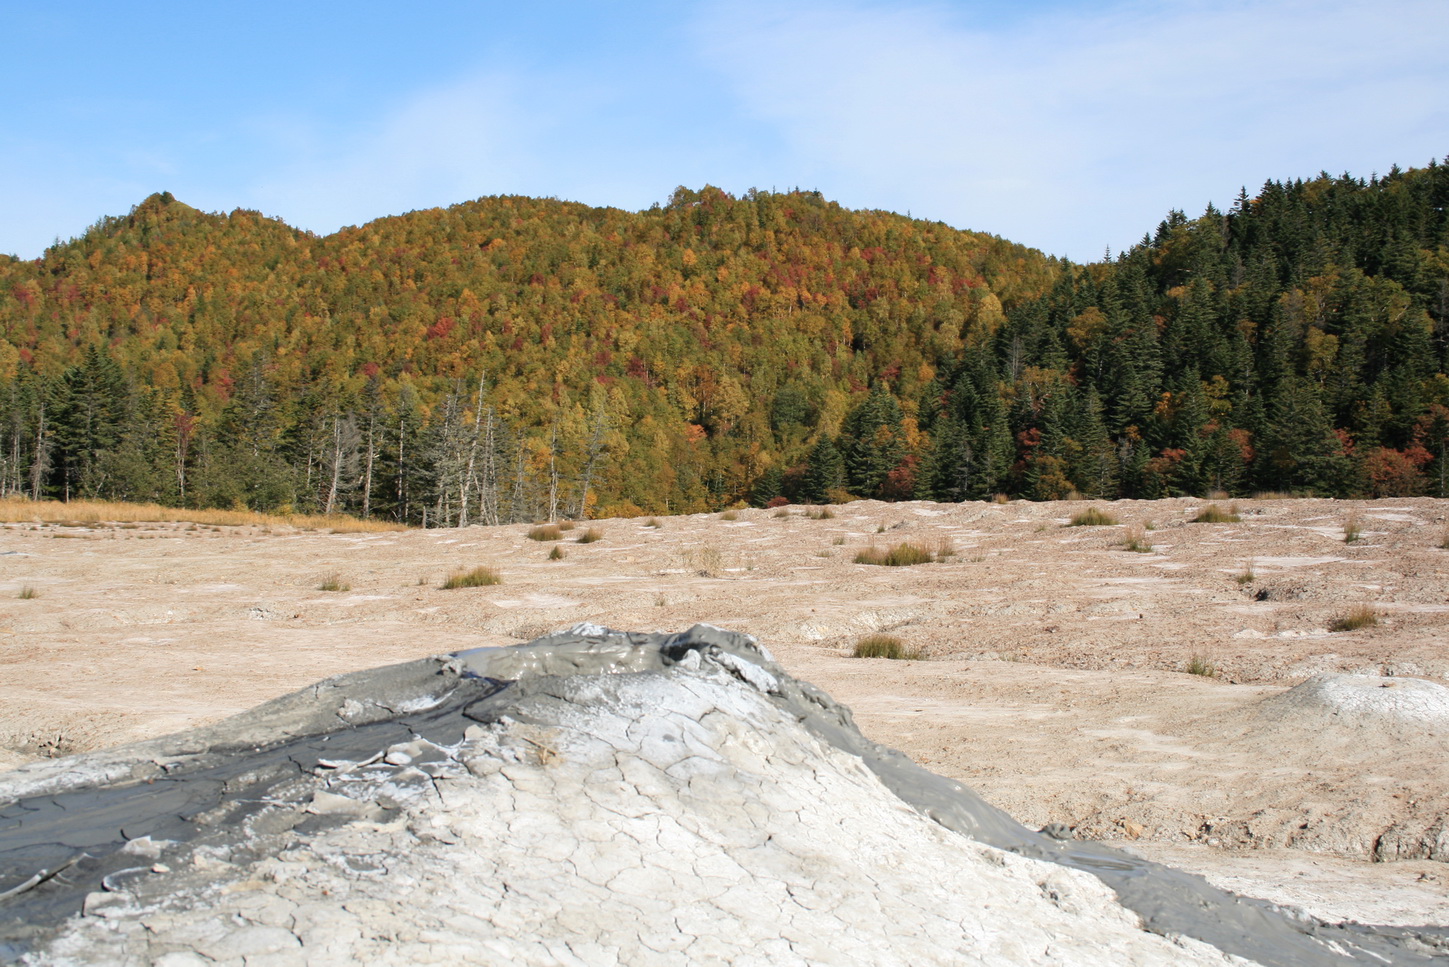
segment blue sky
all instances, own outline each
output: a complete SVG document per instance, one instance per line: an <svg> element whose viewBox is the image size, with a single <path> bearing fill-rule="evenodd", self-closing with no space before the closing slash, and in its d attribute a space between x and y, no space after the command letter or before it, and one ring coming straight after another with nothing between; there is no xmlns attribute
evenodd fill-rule
<svg viewBox="0 0 1449 967"><path fill-rule="evenodd" d="M162 189L203 210L256 209L321 234L381 216L495 194L545 195L636 210L666 199L677 185L816 189L850 207L890 209L992 233L1084 262L1130 245L1174 207L1196 214L1210 201L1229 206L1239 187L1330 171L1363 175L1449 156L1449 4L1441 0L1287 0L883 3L854 0L675 2L270 2L0 2L6 40L0 63L0 251L29 257Z"/></svg>

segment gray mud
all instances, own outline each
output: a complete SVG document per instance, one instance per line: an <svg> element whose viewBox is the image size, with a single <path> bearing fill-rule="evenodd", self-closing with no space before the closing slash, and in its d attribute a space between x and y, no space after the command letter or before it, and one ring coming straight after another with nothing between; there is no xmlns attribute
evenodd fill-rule
<svg viewBox="0 0 1449 967"><path fill-rule="evenodd" d="M429 782L428 762L460 743L470 723L531 722L561 679L604 674L657 675L706 655L767 696L819 738L863 761L897 797L944 827L991 846L1094 874L1154 933L1186 936L1269 967L1368 964L1449 964L1449 933L1440 927L1388 928L1323 922L1268 903L1217 890L1203 879L1092 843L1062 841L1024 827L958 783L930 773L901 754L864 738L847 709L815 687L792 678L749 637L701 625L679 634L624 634L586 625L512 648L479 649L327 680L208 728L108 751L25 767L0 777L0 959L11 960L42 949L70 917L82 912L104 914L107 897L129 896L155 859L204 871L214 855L233 865L261 858L285 833L317 830L361 819L387 823L399 810L386 793ZM406 743L414 751L367 806L327 794L319 777L332 777Z"/></svg>

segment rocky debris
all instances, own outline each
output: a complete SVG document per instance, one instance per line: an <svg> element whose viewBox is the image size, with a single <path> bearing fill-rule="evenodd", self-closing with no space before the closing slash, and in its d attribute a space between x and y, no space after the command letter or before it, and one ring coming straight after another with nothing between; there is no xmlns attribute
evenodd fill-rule
<svg viewBox="0 0 1449 967"><path fill-rule="evenodd" d="M0 953L28 964L557 963L580 964L1262 964L1286 966L1449 962L1441 934L1328 924L1210 888L1204 881L1104 848L1032 833L955 784L860 736L847 709L787 674L748 638L702 625L678 635L631 635L585 625L518 648L478 650L329 680L208 729L0 775L0 890ZM65 862L70 868L16 892L10 883Z"/></svg>
<svg viewBox="0 0 1449 967"><path fill-rule="evenodd" d="M1449 862L1449 820L1441 816L1434 824L1397 824L1384 831L1375 841L1373 852L1374 859L1381 862L1421 859Z"/></svg>

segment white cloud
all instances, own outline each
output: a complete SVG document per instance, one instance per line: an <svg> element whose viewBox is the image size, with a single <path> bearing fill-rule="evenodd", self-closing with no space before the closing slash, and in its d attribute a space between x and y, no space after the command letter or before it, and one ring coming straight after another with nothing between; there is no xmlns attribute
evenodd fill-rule
<svg viewBox="0 0 1449 967"><path fill-rule="evenodd" d="M833 2L781 6L740 0L712 8L697 32L707 57L728 79L749 112L775 126L789 144L793 168L817 173L820 190L851 205L899 209L998 234L1082 260L1136 240L1173 206L1199 210L1210 198L1225 206L1243 183L1252 191L1268 177L1310 176L1322 168L1365 175L1392 163L1421 164L1442 150L1449 71L1440 52L1449 27L1449 8L1437 0L1400 0L1371 7L1341 0L1162 4L1126 3L1000 25L974 26L968 9Z"/></svg>

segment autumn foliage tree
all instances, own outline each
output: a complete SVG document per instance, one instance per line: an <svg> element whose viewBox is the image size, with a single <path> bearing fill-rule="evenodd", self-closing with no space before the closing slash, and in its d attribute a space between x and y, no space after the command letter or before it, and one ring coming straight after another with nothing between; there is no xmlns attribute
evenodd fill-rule
<svg viewBox="0 0 1449 967"><path fill-rule="evenodd" d="M847 210L814 194L677 189L667 203L636 213L545 199L495 197L375 221L321 238L252 212L204 214L163 193L28 262L0 256L0 495L125 497L173 503L348 512L432 524L711 510L742 499L983 499L992 495L1117 497L1267 489L1338 495L1444 493L1449 473L1449 167L1433 165L1363 181L1347 176L1278 183L1194 219L1173 211L1143 242L1108 262L1079 267L992 237L885 212Z"/></svg>

